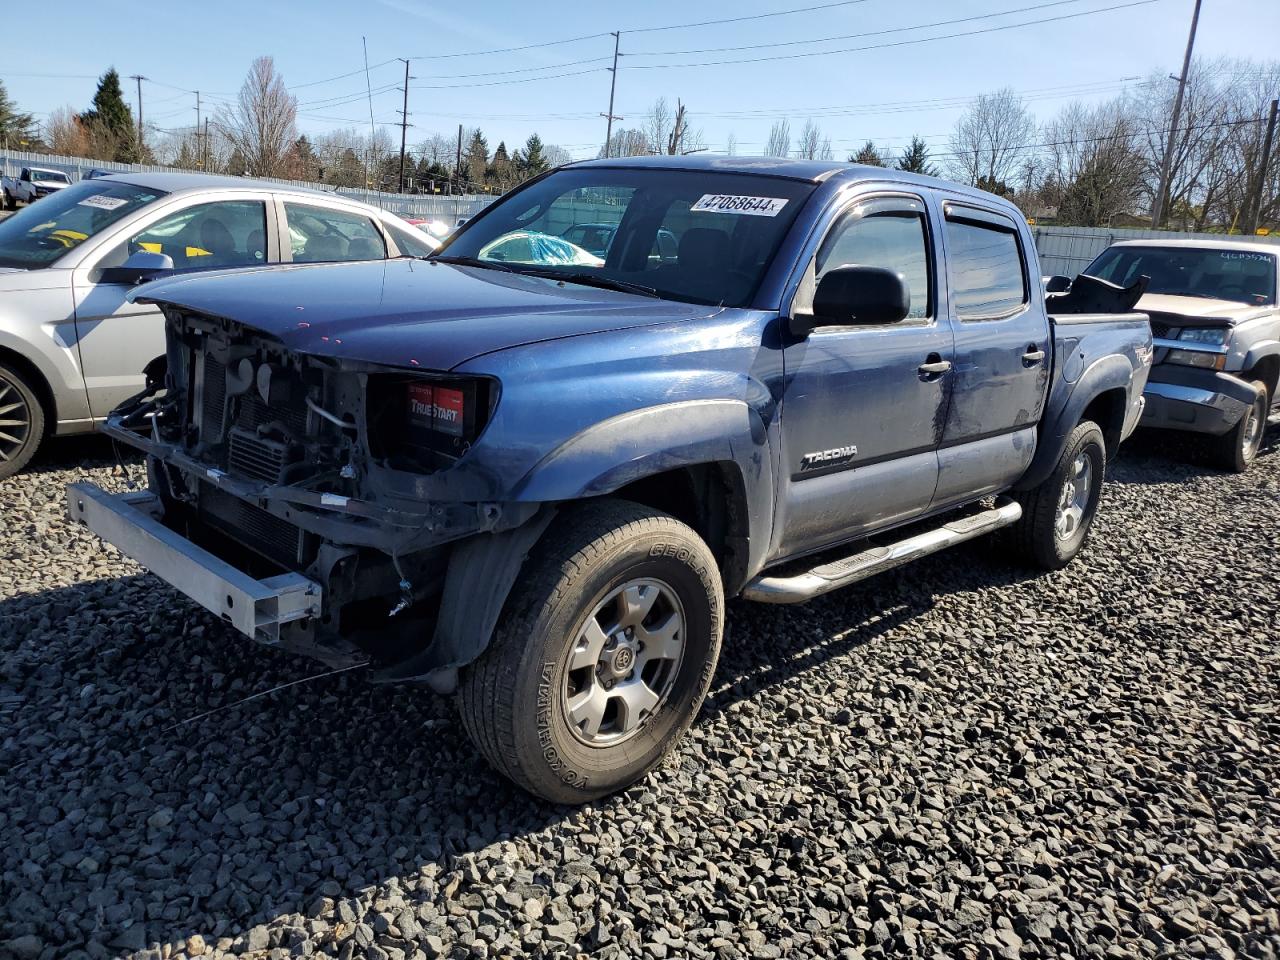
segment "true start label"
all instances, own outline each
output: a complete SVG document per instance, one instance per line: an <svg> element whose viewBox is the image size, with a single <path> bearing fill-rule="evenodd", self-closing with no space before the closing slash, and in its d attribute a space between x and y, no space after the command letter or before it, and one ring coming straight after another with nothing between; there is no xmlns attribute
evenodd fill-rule
<svg viewBox="0 0 1280 960"><path fill-rule="evenodd" d="M727 195L709 195L703 196L690 207L691 212L709 212L756 216L776 217L789 201L785 198L779 198Z"/></svg>
<svg viewBox="0 0 1280 960"><path fill-rule="evenodd" d="M408 389L408 408L409 420L412 425L438 431L453 436L462 436L464 427L465 399L461 391L439 386L420 384L411 384Z"/></svg>

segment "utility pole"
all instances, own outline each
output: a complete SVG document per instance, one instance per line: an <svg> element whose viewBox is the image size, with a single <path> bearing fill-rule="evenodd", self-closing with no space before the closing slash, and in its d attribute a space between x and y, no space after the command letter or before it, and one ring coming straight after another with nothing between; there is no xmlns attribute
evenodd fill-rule
<svg viewBox="0 0 1280 960"><path fill-rule="evenodd" d="M1269 164L1277 121L1277 115L1280 108L1280 100L1272 100L1262 153L1259 162L1258 181L1252 196L1251 213L1248 225L1248 231L1251 235L1256 234L1260 225L1262 204Z"/></svg>
<svg viewBox="0 0 1280 960"><path fill-rule="evenodd" d="M204 130L202 146L202 164L201 169L208 173L208 166L210 154L209 143L208 118L204 118Z"/></svg>
<svg viewBox="0 0 1280 960"><path fill-rule="evenodd" d="M141 75L130 75L130 78L135 79L137 86L138 116L137 131L139 152L141 152L144 142L143 107L141 82L146 78Z"/></svg>
<svg viewBox="0 0 1280 960"><path fill-rule="evenodd" d="M404 173L406 150L406 141L408 121L407 101L410 77L409 72L409 59L400 58L405 66L405 76L403 90L403 104L401 125L402 129L402 137L399 162L398 192L403 194L405 187L405 178Z"/></svg>
<svg viewBox="0 0 1280 960"><path fill-rule="evenodd" d="M201 96L199 90L195 91L196 99L196 109L197 119L195 133L197 144L198 163L202 171L204 170L203 161L203 152L201 146Z"/></svg>
<svg viewBox="0 0 1280 960"><path fill-rule="evenodd" d="M1160 229L1170 189L1171 170L1176 137L1178 132L1181 112L1199 18L1202 0L1195 0L1193 12L1184 58L1181 75L1178 79L1178 89L1175 97L1169 133L1162 161L1158 191L1154 201L1152 213L1152 229Z"/></svg>
<svg viewBox="0 0 1280 960"><path fill-rule="evenodd" d="M460 180L462 171L461 164L463 129L461 122L458 127L457 148L455 166L455 179Z"/></svg>
<svg viewBox="0 0 1280 960"><path fill-rule="evenodd" d="M623 118L614 115L614 107L617 72L617 63L619 55L620 31L616 31L612 33L615 39L615 47L613 55L613 64L610 69L611 77L608 113L602 115L607 119L606 138L604 157L609 159L611 152L611 141L613 120Z"/></svg>

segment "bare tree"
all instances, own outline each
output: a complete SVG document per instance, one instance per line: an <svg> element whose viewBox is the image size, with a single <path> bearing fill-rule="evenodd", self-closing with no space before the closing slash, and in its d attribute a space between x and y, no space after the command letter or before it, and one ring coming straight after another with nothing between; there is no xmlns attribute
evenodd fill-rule
<svg viewBox="0 0 1280 960"><path fill-rule="evenodd" d="M829 138L824 138L821 128L811 119L806 121L805 125L801 133L796 150L796 155L803 159L831 159L831 147Z"/></svg>
<svg viewBox="0 0 1280 960"><path fill-rule="evenodd" d="M417 145L417 152L430 164L436 164L446 167L453 167L456 155L456 138L439 133L433 133Z"/></svg>
<svg viewBox="0 0 1280 960"><path fill-rule="evenodd" d="M670 132L667 137L666 150L667 155L679 155L685 152L688 133L688 122L686 106L677 97L677 106Z"/></svg>
<svg viewBox="0 0 1280 960"><path fill-rule="evenodd" d="M46 139L55 154L84 157L89 157L90 137L84 126L78 119L75 111L70 107L64 107L55 111L50 115L46 128Z"/></svg>
<svg viewBox="0 0 1280 960"><path fill-rule="evenodd" d="M651 153L649 136L645 131L635 128L615 129L610 140L607 156L612 157L643 156ZM598 155L600 157L606 156L606 151L602 148Z"/></svg>
<svg viewBox="0 0 1280 960"><path fill-rule="evenodd" d="M1034 119L1017 94L1009 87L992 93L979 96L958 121L951 137L952 158L950 163L952 175L960 181L1004 192L1011 190L1009 184L1017 170L1021 154L1032 142L1036 133Z"/></svg>
<svg viewBox="0 0 1280 960"><path fill-rule="evenodd" d="M244 160L247 172L259 176L280 176L286 166L288 151L296 139L296 98L289 94L280 75L275 70L272 58L265 56L255 59L235 103L220 110L217 116L217 126Z"/></svg>
<svg viewBox="0 0 1280 960"><path fill-rule="evenodd" d="M731 131L727 136L725 146L725 153L729 156L735 156L737 153L738 144L736 134Z"/></svg>
<svg viewBox="0 0 1280 960"><path fill-rule="evenodd" d="M557 167L568 163L572 161L572 156L568 150L561 146L553 144L545 144L543 150L543 154L549 167Z"/></svg>
<svg viewBox="0 0 1280 960"><path fill-rule="evenodd" d="M1124 101L1115 101L1092 107L1076 102L1068 104L1042 131L1047 169L1039 196L1049 205L1057 207L1057 218L1060 223L1083 226L1108 226L1116 215L1134 213L1142 201L1146 170L1139 124ZM1028 184L1023 187L1025 198L1034 195Z"/></svg>
<svg viewBox="0 0 1280 960"><path fill-rule="evenodd" d="M651 106L643 121L644 125L643 129L647 143L647 152L655 154L666 153L673 120L671 109L665 97L659 97Z"/></svg>
<svg viewBox="0 0 1280 960"><path fill-rule="evenodd" d="M765 149L765 155L772 157L786 157L790 154L791 142L789 121L783 119L774 122Z"/></svg>

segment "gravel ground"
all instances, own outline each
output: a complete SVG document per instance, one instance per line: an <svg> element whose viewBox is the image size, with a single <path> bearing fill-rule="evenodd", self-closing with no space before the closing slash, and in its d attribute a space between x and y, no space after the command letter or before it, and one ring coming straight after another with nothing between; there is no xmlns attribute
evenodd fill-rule
<svg viewBox="0 0 1280 960"><path fill-rule="evenodd" d="M542 804L510 788L472 754L450 703L410 689L375 688L358 671L294 687L174 729L177 722L315 671L311 664L252 646L63 519L62 484L82 478L121 485L100 441L59 444L30 471L0 485L0 954L20 958L217 955L371 957L566 955L671 957L1078 956L1280 956L1280 663L1276 645L1279 430L1249 476L1221 476L1165 456L1152 440L1135 446L1115 465L1091 548L1067 571L1046 577L1008 566L997 543L977 543L800 608L734 605L714 691L691 737L659 771L627 793L576 811Z"/></svg>

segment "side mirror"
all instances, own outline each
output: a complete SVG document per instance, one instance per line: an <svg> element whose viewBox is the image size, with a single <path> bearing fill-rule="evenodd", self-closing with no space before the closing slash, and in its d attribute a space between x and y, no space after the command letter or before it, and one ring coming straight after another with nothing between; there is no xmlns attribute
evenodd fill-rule
<svg viewBox="0 0 1280 960"><path fill-rule="evenodd" d="M1045 282L1044 290L1046 294L1064 293L1070 290L1073 281L1070 277L1062 275L1054 275L1047 278Z"/></svg>
<svg viewBox="0 0 1280 960"><path fill-rule="evenodd" d="M130 255L122 265L104 268L101 272L100 282L117 284L136 285L169 273L175 269L171 256L144 251L139 251Z"/></svg>
<svg viewBox="0 0 1280 960"><path fill-rule="evenodd" d="M821 326L878 325L900 322L910 313L910 292L902 275L887 268L857 265L847 265L829 270L822 278L815 293L812 318L791 318L792 332L800 336L806 335L814 328Z"/></svg>

